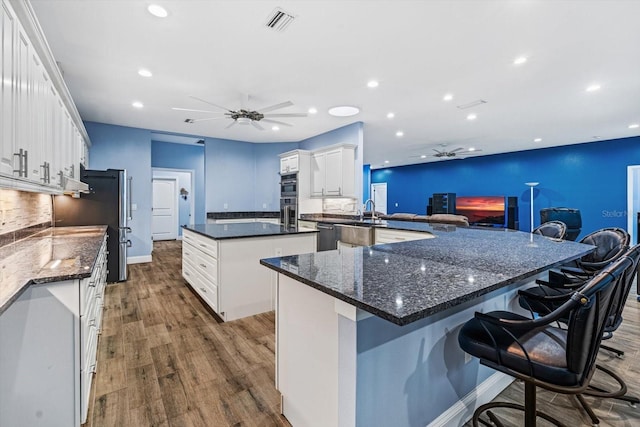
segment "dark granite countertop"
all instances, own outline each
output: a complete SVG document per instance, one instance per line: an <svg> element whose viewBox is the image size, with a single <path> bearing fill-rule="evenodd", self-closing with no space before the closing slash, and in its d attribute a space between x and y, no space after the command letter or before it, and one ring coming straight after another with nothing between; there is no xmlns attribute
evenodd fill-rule
<svg viewBox="0 0 640 427"><path fill-rule="evenodd" d="M280 218L280 211L243 211L233 212L225 211L223 212L207 212L207 219L241 219L248 218L246 219L259 218Z"/></svg>
<svg viewBox="0 0 640 427"><path fill-rule="evenodd" d="M0 248L0 314L6 310L29 285L90 277L106 232L106 226L80 226L78 227L52 227L12 244Z"/></svg>
<svg viewBox="0 0 640 427"><path fill-rule="evenodd" d="M317 230L299 229L289 229L277 224L254 222L248 222L246 223L214 224L200 224L183 226L183 228L214 239L218 240L256 237L271 236L290 235L304 233L317 233Z"/></svg>
<svg viewBox="0 0 640 427"><path fill-rule="evenodd" d="M389 228L431 232L435 238L366 247L342 248L338 250L266 259L261 260L261 264L375 315L399 325L405 325L532 276L563 263L580 257L592 251L594 247L569 241L554 241L539 235L509 230L495 231L491 229L447 228L443 231L436 225L397 221L385 224Z"/></svg>

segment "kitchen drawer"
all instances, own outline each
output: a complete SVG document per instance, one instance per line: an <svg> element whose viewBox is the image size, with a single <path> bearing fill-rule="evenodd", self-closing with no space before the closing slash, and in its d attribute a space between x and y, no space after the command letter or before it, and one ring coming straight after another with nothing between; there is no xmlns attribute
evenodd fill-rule
<svg viewBox="0 0 640 427"><path fill-rule="evenodd" d="M217 284L217 272L218 264L217 259L205 253L188 243L183 243L183 265L186 261L207 280Z"/></svg>
<svg viewBox="0 0 640 427"><path fill-rule="evenodd" d="M211 256L217 259L217 242L214 240L209 238L190 231L185 229L183 231L183 242L185 241L191 245Z"/></svg>
<svg viewBox="0 0 640 427"><path fill-rule="evenodd" d="M201 275L198 270L189 263L183 262L183 275L192 287L217 313L218 309L218 305L217 286L212 282Z"/></svg>
<svg viewBox="0 0 640 427"><path fill-rule="evenodd" d="M401 230L393 230L377 228L375 230L375 244L394 243L406 241L419 240L432 238L434 237L431 233L425 232L416 232Z"/></svg>

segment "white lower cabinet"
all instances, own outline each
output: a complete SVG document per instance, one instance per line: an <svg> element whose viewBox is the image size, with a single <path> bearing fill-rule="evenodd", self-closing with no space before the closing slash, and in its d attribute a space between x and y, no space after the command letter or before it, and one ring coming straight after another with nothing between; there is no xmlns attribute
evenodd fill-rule
<svg viewBox="0 0 640 427"><path fill-rule="evenodd" d="M375 244L396 243L406 241L434 238L435 236L428 232L422 232L401 230L389 229L375 228Z"/></svg>
<svg viewBox="0 0 640 427"><path fill-rule="evenodd" d="M0 316L0 426L23 427L79 427L86 419L92 375L95 371L98 335L102 312L102 299L106 277L106 239L90 279L70 280L33 285L29 286Z"/></svg>
<svg viewBox="0 0 640 427"><path fill-rule="evenodd" d="M267 268L259 264L259 260L263 258L313 252L316 248L316 233L302 233L277 236L262 236L243 238L214 239L194 232L183 228L182 255L182 273L184 278L194 290L223 320L229 321L275 309L275 291L274 274Z"/></svg>

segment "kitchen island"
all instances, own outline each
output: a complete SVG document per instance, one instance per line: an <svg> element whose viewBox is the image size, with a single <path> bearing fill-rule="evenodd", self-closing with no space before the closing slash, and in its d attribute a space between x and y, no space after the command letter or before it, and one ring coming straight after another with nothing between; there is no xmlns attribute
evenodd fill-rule
<svg viewBox="0 0 640 427"><path fill-rule="evenodd" d="M192 288L222 320L228 321L272 310L275 306L275 275L259 265L260 258L312 252L316 250L316 230L288 229L276 224L257 222L242 223L189 225L183 227L182 266L182 275Z"/></svg>
<svg viewBox="0 0 640 427"><path fill-rule="evenodd" d="M482 366L459 349L457 342L458 329L476 312L503 309L518 311L514 293L554 266L580 257L593 250L592 246L566 241L553 241L541 236L516 231L433 227L426 224L410 224L410 228L433 238L260 260L263 265L278 272L276 320L276 386L282 394L282 412L294 427L327 426L390 426L461 425L469 419L476 406L492 399L511 382L511 378ZM387 224L400 229L403 224Z"/></svg>

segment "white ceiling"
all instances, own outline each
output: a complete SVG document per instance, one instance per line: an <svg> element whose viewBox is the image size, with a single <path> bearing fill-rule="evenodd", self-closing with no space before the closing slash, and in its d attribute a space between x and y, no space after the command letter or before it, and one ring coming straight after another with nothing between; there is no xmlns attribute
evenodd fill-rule
<svg viewBox="0 0 640 427"><path fill-rule="evenodd" d="M640 128L629 129L629 124L640 123L640 1L628 0L557 1L541 0L358 1L186 0L173 1L157 0L170 14L164 20L146 12L150 1L30 0L83 119L168 132L255 142L298 141L360 120L364 123L364 162L376 167L397 165L439 160L431 156L420 160L420 154L435 154L432 149L474 147L488 154L640 135ZM248 107L255 109L290 100L294 105L274 112L283 113L305 112L315 106L319 113L300 118L277 118L293 125L276 132L240 125L225 130L231 119L185 123L184 119L211 117L208 113L188 113L170 109L176 107L218 111L213 107L189 97L195 96L232 109L239 109L243 95L249 95ZM278 6L297 17L283 33L265 27L268 15ZM356 105L362 113L349 119L328 116L329 107L345 104ZM488 103L467 110L456 107L481 99ZM151 70L154 76L146 79L137 74L139 67ZM529 60L523 65L513 65L514 58L525 54ZM586 86L597 83L602 89L587 93ZM367 88L369 79L379 80L379 88ZM133 100L145 103L141 110L131 107ZM455 95L451 102L442 101L446 92ZM465 118L472 112L478 116L473 122ZM392 120L385 117L390 110L396 114ZM405 133L401 138L394 136L399 129Z"/></svg>

